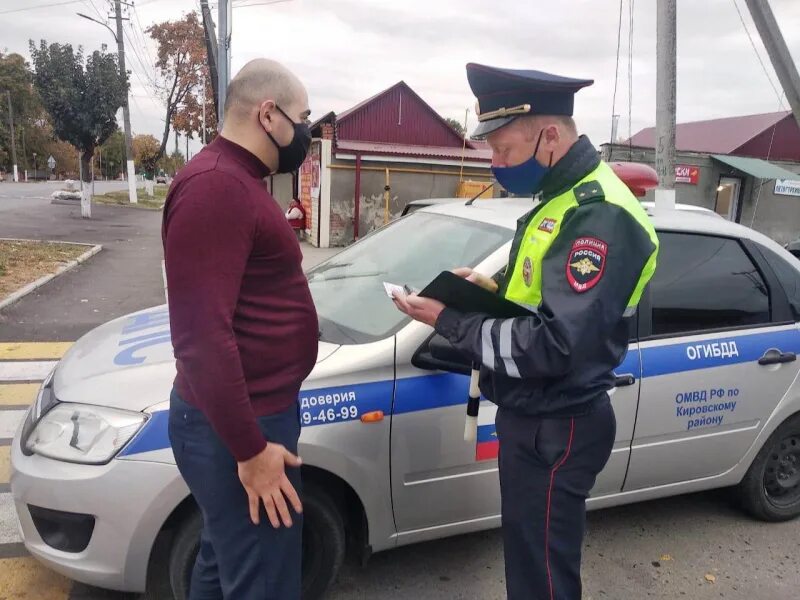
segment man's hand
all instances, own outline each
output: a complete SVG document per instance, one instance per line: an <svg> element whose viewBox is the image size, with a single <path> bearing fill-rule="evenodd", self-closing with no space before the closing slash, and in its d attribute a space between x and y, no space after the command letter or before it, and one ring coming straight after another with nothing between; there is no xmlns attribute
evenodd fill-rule
<svg viewBox="0 0 800 600"><path fill-rule="evenodd" d="M292 519L286 503L287 498L296 512L302 512L302 504L296 491L286 475L284 466L297 467L301 466L301 459L288 451L283 445L268 443L265 449L249 460L238 463L238 472L240 480L247 492L251 519L254 524L258 525L260 521L260 505L262 500L270 521L274 528L280 527L282 522L285 527L292 527Z"/></svg>
<svg viewBox="0 0 800 600"><path fill-rule="evenodd" d="M465 267L463 268L454 269L453 273L493 293L498 291L498 283L493 279L477 272L472 270L473 269Z"/></svg>
<svg viewBox="0 0 800 600"><path fill-rule="evenodd" d="M431 326L434 326L439 316L446 306L438 301L433 299L421 297L415 294L394 296L393 300L398 309L409 316L413 319Z"/></svg>

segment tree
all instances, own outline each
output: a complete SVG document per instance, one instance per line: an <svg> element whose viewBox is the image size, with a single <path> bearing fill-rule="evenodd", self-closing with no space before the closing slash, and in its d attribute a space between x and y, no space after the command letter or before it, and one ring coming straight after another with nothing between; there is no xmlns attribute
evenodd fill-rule
<svg viewBox="0 0 800 600"><path fill-rule="evenodd" d="M91 179L91 162L96 148L104 143L113 132L117 130L116 113L122 106L128 90L127 76L119 74L116 54L108 53L105 47L85 58L81 47L76 53L70 44L48 44L43 39L38 48L30 41L30 50L35 70L34 83L44 106L50 115L55 133L59 138L72 144L82 152L83 177L85 182Z"/></svg>
<svg viewBox="0 0 800 600"><path fill-rule="evenodd" d="M134 155L134 159L137 171L144 172L148 178L153 178L156 165L160 157L159 142L153 135L147 134L141 134L135 136L132 141Z"/></svg>
<svg viewBox="0 0 800 600"><path fill-rule="evenodd" d="M193 140L195 132L202 140L203 118L203 109L202 96L198 97L202 92L202 80L195 91L188 93L182 105L177 107L172 119L172 126L175 131ZM205 135L206 142L212 141L217 133L217 118L209 94L214 93L207 77L205 83L205 93L206 97L205 110Z"/></svg>
<svg viewBox="0 0 800 600"><path fill-rule="evenodd" d="M163 157L159 160L157 167L169 175L174 176L180 168L181 168L185 165L186 161L185 157L179 152L175 151L171 155Z"/></svg>
<svg viewBox="0 0 800 600"><path fill-rule="evenodd" d="M10 169L12 160L11 142L6 91L10 92L15 128L15 137L18 164L23 168L27 168L28 160L33 152L41 153L42 149L34 140L35 136L34 128L42 126L40 122L45 116L39 98L33 85L33 75L26 60L19 54L4 54L0 52L0 165Z"/></svg>
<svg viewBox="0 0 800 600"><path fill-rule="evenodd" d="M71 144L58 139L50 141L46 151L45 161L49 156L53 156L56 163L55 173L58 178L70 178L77 179L79 173L78 166L78 157L79 151Z"/></svg>
<svg viewBox="0 0 800 600"><path fill-rule="evenodd" d="M166 115L163 134L156 161L164 156L171 126L192 137L193 132L199 131L199 105L197 94L204 77L208 85L211 81L208 72L203 28L196 12L188 13L182 20L165 22L151 26L146 31L158 44L157 60L155 65L166 81ZM174 123L176 115L180 114L183 108L184 113L178 119L178 124ZM210 119L212 111L207 111L206 118Z"/></svg>
<svg viewBox="0 0 800 600"><path fill-rule="evenodd" d="M102 155L102 160L104 167L103 171L108 173L110 177L115 178L126 162L124 133L118 128L101 147Z"/></svg>
<svg viewBox="0 0 800 600"><path fill-rule="evenodd" d="M449 117L445 119L448 124L462 137L464 137L465 133L464 125L455 119Z"/></svg>

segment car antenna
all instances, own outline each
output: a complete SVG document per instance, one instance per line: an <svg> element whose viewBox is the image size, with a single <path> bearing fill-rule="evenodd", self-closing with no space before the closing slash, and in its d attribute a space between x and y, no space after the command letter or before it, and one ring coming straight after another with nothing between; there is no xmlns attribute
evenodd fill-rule
<svg viewBox="0 0 800 600"><path fill-rule="evenodd" d="M465 203L465 206L469 206L473 205L474 201L479 197L492 188L495 182L491 182L487 187L483 189L477 194L470 199Z"/></svg>

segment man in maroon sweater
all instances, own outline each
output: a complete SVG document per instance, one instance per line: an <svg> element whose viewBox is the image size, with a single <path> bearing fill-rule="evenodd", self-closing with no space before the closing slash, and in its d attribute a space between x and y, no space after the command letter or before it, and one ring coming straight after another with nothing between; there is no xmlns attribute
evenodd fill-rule
<svg viewBox="0 0 800 600"><path fill-rule="evenodd" d="M229 84L222 133L183 168L172 183L164 211L163 232L172 338L178 371L171 399L169 433L177 464L201 510L203 525L198 556L191 575L189 599L293 600L300 597L302 509L298 494L300 460L296 455L300 428L298 400L299 387L317 361L318 321L301 263L302 251L279 206L267 191L262 179L269 174L295 171L304 160L310 143L308 95L298 79L278 63L262 59L249 62Z"/></svg>

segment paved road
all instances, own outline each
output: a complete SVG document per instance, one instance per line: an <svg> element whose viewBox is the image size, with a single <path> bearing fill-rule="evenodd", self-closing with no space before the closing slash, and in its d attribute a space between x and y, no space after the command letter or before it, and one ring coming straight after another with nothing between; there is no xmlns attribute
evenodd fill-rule
<svg viewBox="0 0 800 600"><path fill-rule="evenodd" d="M43 207L50 204L52 192L63 188L63 182L12 183L7 181L0 183L0 213L13 210L35 206ZM123 182L111 181L98 181L94 183L96 195L110 191L123 190L127 189L127 184Z"/></svg>
<svg viewBox="0 0 800 600"><path fill-rule="evenodd" d="M584 557L585 597L597 600L696 599L796 600L800 595L800 521L770 525L749 519L731 504L728 490L662 500L590 513ZM103 241L109 248L85 267L44 288L40 296L23 300L0 326L0 340L73 339L90 326L135 307L149 306L163 301L160 281L159 214L121 208L97 207L97 219L87 224L64 208L37 203L36 193L24 200L3 198L4 184L0 184L0 237L14 226L15 235L43 233L77 241ZM365 569L347 563L330 596L331 600L412 600L504 599L502 549L499 531L488 532L411 546L375 555ZM39 598L97 600L133 600L136 596L102 591L69 582L25 558L0 560L0 598ZM0 439L0 493L7 474L7 449ZM3 493L0 494L0 539L5 529L13 534L13 523L4 523ZM327 254L305 247L307 265L320 260ZM87 296L95 298L84 308L79 301ZM128 276L117 276L116 269L125 271ZM706 580L706 575L714 575L715 583Z"/></svg>
<svg viewBox="0 0 800 600"><path fill-rule="evenodd" d="M583 566L584 598L609 600L676 599L709 600L722 598L756 600L797 600L800 587L800 559L797 552L800 535L800 522L767 524L751 520L732 505L725 490L684 496L589 513ZM505 598L501 538L498 530L411 546L375 555L365 570L348 564L330 596L330 600L407 599L444 600L469 599L493 600ZM713 584L704 579L707 574L717 578ZM672 560L661 560L667 553Z"/></svg>
<svg viewBox="0 0 800 600"><path fill-rule="evenodd" d="M19 184L0 184L0 237L53 240L103 244L103 251L87 263L64 275L0 313L0 341L73 341L92 328L109 320L135 311L164 303L160 212L124 207L93 205L91 220L82 219L78 207L51 204L48 192L58 187L53 183ZM306 247L306 267L330 256L331 251ZM114 189L125 189L125 184L118 182L97 182L98 193ZM25 193L20 197L12 197L12 193Z"/></svg>
<svg viewBox="0 0 800 600"><path fill-rule="evenodd" d="M160 212L94 204L91 219L81 219L79 207L52 205L45 191L55 189L55 184L4 184L0 185L0 237L6 237L79 242L103 245L103 251L90 261L59 278L0 313L0 340L55 341L73 341L86 331L117 316L162 303L164 299L161 271ZM26 196L15 198L2 196L15 188L25 191ZM99 189L121 189L125 184L115 183L97 184Z"/></svg>

